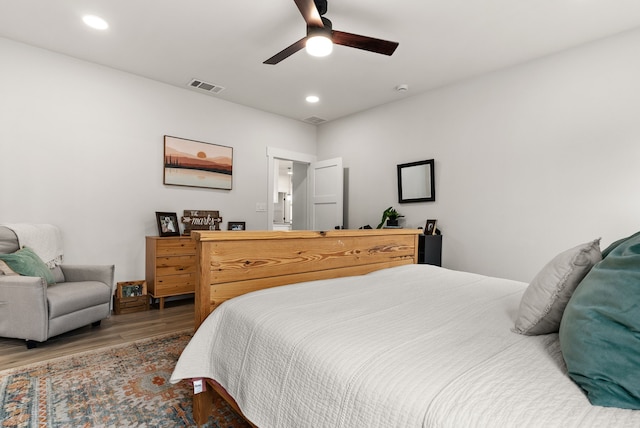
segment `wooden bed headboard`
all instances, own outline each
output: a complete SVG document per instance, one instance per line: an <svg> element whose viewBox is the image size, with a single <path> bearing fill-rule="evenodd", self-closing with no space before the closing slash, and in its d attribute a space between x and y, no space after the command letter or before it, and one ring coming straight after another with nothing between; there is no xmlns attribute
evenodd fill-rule
<svg viewBox="0 0 640 428"><path fill-rule="evenodd" d="M417 263L418 235L423 231L416 229L365 229L361 230L304 231L192 231L191 236L196 242L195 328L219 305L226 300L255 290L300 282L364 274L388 267Z"/></svg>

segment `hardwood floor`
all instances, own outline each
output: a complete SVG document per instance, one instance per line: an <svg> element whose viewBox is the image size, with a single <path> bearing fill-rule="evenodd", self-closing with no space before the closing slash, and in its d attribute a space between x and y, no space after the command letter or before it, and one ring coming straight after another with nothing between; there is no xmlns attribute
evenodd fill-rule
<svg viewBox="0 0 640 428"><path fill-rule="evenodd" d="M0 338L0 370L34 363L58 357L108 346L115 345L164 334L192 329L194 325L194 307L193 298L166 302L163 310L152 308L148 311L117 315L112 314L110 318L101 321L101 325L94 328L88 326L54 337L32 349L27 349L24 340L4 338Z"/></svg>

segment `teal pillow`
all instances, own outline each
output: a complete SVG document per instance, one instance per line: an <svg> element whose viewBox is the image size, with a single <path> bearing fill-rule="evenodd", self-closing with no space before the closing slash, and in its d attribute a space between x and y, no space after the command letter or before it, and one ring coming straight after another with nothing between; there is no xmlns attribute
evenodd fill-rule
<svg viewBox="0 0 640 428"><path fill-rule="evenodd" d="M593 267L574 292L564 312L559 331L561 349L570 377L585 391L590 402L598 406L640 409L640 232L628 238L616 242L606 250L606 257Z"/></svg>
<svg viewBox="0 0 640 428"><path fill-rule="evenodd" d="M14 271L24 276L43 277L49 285L55 283L54 277L47 266L34 251L27 247L25 247L11 254L0 254L0 260L2 260Z"/></svg>
<svg viewBox="0 0 640 428"><path fill-rule="evenodd" d="M619 245L627 240L635 238L639 235L640 235L640 231L635 234L618 240L609 245L606 249L602 251L602 257L604 258Z"/></svg>

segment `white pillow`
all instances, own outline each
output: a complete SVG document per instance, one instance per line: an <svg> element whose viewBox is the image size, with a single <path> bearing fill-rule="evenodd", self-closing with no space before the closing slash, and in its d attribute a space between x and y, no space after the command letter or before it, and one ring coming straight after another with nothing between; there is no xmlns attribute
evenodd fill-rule
<svg viewBox="0 0 640 428"><path fill-rule="evenodd" d="M521 301L518 314L513 331L520 334L531 335L538 335L558 332L564 310L571 296L578 285L595 264L602 260L601 252L599 246L600 238L570 249L559 254L546 265L535 277L526 289Z"/></svg>
<svg viewBox="0 0 640 428"><path fill-rule="evenodd" d="M0 274L4 275L13 276L20 275L14 271L2 260L0 260Z"/></svg>

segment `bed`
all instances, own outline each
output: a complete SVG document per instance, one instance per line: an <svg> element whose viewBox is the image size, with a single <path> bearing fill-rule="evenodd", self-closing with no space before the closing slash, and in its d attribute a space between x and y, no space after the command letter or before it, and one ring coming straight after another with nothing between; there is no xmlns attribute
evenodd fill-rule
<svg viewBox="0 0 640 428"><path fill-rule="evenodd" d="M593 406L567 374L557 334L526 336L511 331L527 284L416 263L418 230L376 230L372 231L287 232L196 232L199 274L196 290L196 333L181 356L171 380L206 378L209 387L205 393L194 395L194 415L200 424L205 420L214 392L224 396L253 426L265 427L391 427L600 426L640 427L640 411Z"/></svg>

